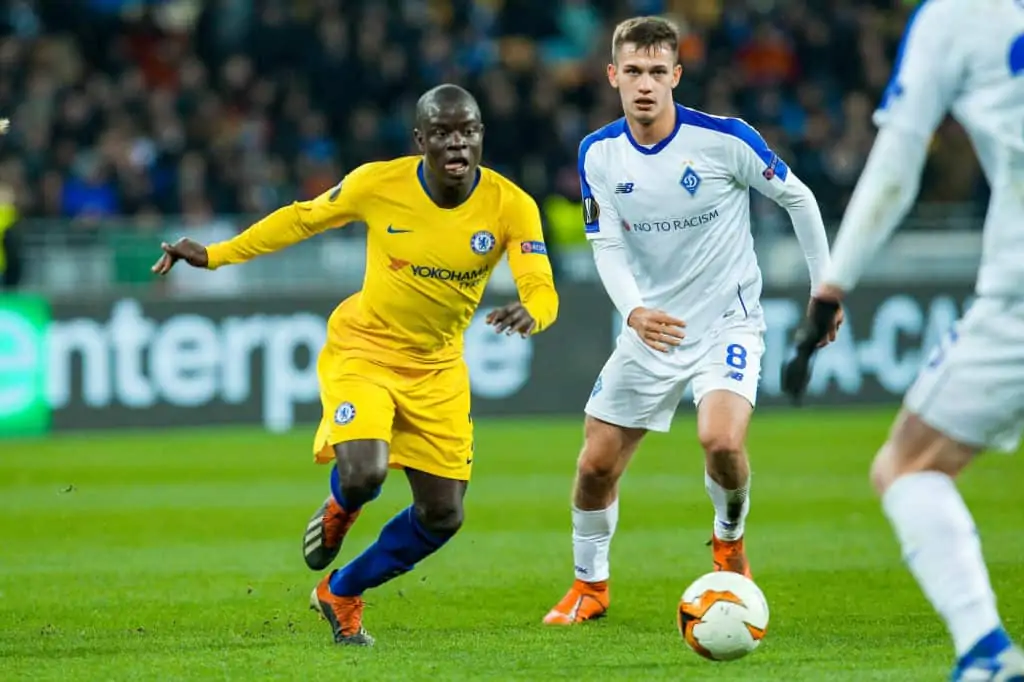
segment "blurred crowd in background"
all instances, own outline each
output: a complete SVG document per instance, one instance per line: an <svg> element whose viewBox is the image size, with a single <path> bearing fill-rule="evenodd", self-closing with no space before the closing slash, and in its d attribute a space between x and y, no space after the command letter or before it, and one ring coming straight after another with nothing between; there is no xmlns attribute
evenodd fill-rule
<svg viewBox="0 0 1024 682"><path fill-rule="evenodd" d="M914 3L884 0L9 0L0 8L0 115L12 118L12 132L0 141L0 200L17 213L0 213L0 234L19 217L64 218L87 229L121 215L141 229L169 215L182 215L186 223L206 224L219 214L261 215L289 201L314 197L359 163L410 153L413 106L420 92L444 80L464 84L479 98L486 123L485 163L521 183L542 205L549 240L567 244L581 239L576 154L582 136L622 115L618 98L604 76L615 22L636 14L665 14L676 20L686 35L679 49L684 72L676 100L714 114L741 116L757 128L815 192L827 219L839 218L873 141L871 112L887 82L904 23ZM986 189L963 131L947 121L933 145L922 200L983 205ZM789 230L786 221L759 221L761 230Z"/></svg>

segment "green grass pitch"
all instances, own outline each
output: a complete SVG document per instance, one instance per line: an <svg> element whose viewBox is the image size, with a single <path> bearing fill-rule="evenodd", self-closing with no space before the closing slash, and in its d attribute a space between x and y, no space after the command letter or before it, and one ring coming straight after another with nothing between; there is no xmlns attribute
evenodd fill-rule
<svg viewBox="0 0 1024 682"><path fill-rule="evenodd" d="M327 626L308 610L308 595L317 577L303 565L300 548L303 525L327 492L327 470L311 464L308 428L283 437L247 430L114 434L0 443L0 680L270 679L295 680L680 679L726 681L921 681L945 679L952 661L945 631L900 563L896 544L866 481L869 461L887 431L892 411L759 413L750 436L754 475L748 542L753 568L773 610L768 636L755 654L736 663L708 663L685 648L675 629L676 600L690 580L710 570L710 512L692 418L680 418L670 435L649 438L623 482L620 527L612 549L613 600L608 619L570 629L544 627L539 621L572 580L568 497L581 434L581 420L481 421L465 528L451 544L412 572L369 594L365 623L379 643L370 650L334 647ZM1024 503L1020 494L1024 458L993 456L984 457L961 484L977 519L1007 627L1024 637ZM394 471L384 492L353 528L341 560L362 550L386 519L410 500L404 477Z"/></svg>

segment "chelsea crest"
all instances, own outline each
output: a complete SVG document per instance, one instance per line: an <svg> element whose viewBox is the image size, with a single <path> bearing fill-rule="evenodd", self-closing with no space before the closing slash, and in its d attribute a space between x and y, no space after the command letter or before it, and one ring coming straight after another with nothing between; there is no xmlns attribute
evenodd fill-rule
<svg viewBox="0 0 1024 682"><path fill-rule="evenodd" d="M495 236L490 231L482 230L473 234L470 245L474 253L478 255L484 255L493 250L496 242Z"/></svg>

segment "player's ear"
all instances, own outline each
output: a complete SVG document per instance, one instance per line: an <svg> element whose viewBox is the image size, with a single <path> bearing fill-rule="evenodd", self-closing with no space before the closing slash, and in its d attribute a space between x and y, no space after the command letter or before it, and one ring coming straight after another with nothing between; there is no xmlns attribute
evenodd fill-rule
<svg viewBox="0 0 1024 682"><path fill-rule="evenodd" d="M616 67L614 63L609 63L607 66L607 75L609 82L612 86L617 88L617 71Z"/></svg>
<svg viewBox="0 0 1024 682"><path fill-rule="evenodd" d="M678 85L680 79L683 72L683 68L681 64L677 63L673 70L673 88Z"/></svg>
<svg viewBox="0 0 1024 682"><path fill-rule="evenodd" d="M422 132L418 128L414 128L413 132L413 136L416 143L418 149L420 153L425 153L425 148L423 136Z"/></svg>

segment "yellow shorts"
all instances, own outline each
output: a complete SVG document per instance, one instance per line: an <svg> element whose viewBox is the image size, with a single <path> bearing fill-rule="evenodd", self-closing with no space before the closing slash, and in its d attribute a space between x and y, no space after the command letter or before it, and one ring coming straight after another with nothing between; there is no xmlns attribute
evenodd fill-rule
<svg viewBox="0 0 1024 682"><path fill-rule="evenodd" d="M361 358L341 357L325 348L317 362L323 414L313 446L316 463L330 463L334 461L333 445L348 441L369 439L388 441L390 448L390 467L395 468L411 468L448 479L469 480L473 461L473 426L470 413L471 401L468 369L463 361L452 367L435 370L398 369L382 366Z"/></svg>

